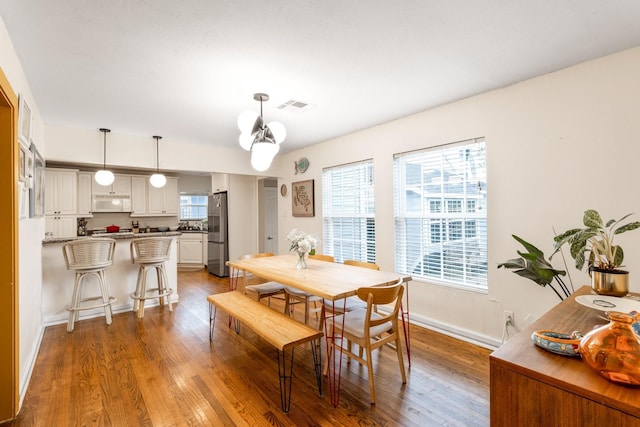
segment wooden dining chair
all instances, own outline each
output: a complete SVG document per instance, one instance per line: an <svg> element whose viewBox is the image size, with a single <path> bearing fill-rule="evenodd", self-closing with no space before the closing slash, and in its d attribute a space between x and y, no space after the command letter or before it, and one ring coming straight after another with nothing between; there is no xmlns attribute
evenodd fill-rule
<svg viewBox="0 0 640 427"><path fill-rule="evenodd" d="M309 323L310 314L314 313L316 314L322 311L322 306L318 307L319 303L321 302L322 298L308 293L292 287L285 287L285 292L286 296L285 301L285 313L291 314L292 303L298 302L304 304L305 311L304 318L305 324ZM308 256L312 259L328 262L334 262L334 257L329 255L316 254ZM310 307L312 303L314 307Z"/></svg>
<svg viewBox="0 0 640 427"><path fill-rule="evenodd" d="M322 330L324 326L325 314L327 311L339 314L351 311L358 309L362 309L366 308L366 303L354 295L353 297L346 298L346 301L340 300L333 301L327 300L324 301L325 309L322 313L319 328ZM345 260L343 264L376 270L380 270L379 264L355 260ZM377 313L377 306L373 308Z"/></svg>
<svg viewBox="0 0 640 427"><path fill-rule="evenodd" d="M365 287L358 289L357 296L367 304L366 308L352 311L327 319L329 330L329 336L343 336L343 340L331 340L330 348L325 367L325 373L334 350L339 351L343 341L348 340L347 347L342 349L349 361L352 358L367 366L371 400L371 404L375 404L375 388L372 355L372 351L388 343L394 342L403 384L407 383L398 325L398 315L404 290L401 280L394 285L383 287ZM374 306L378 304L393 304L393 310L389 313L383 315L374 311ZM364 357L360 354L356 354L350 349L353 342L365 351Z"/></svg>
<svg viewBox="0 0 640 427"><path fill-rule="evenodd" d="M285 296L285 285L273 281L269 281L258 284L248 285L248 280L246 271L243 270L242 275L243 273L244 288L245 294L254 294L257 300L260 301L264 298L267 298L267 305L270 306L270 301L271 297L279 295ZM273 252L267 252L261 253L243 255L240 259L246 259L266 257L274 256Z"/></svg>

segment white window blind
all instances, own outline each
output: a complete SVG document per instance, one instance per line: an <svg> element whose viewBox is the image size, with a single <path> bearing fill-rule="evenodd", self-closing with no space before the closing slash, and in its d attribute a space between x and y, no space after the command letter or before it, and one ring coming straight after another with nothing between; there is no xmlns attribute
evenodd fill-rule
<svg viewBox="0 0 640 427"><path fill-rule="evenodd" d="M204 195L180 195L180 220L201 220L207 218L207 214L208 196Z"/></svg>
<svg viewBox="0 0 640 427"><path fill-rule="evenodd" d="M396 271L414 276L456 286L487 289L487 241L486 154L484 138L394 155L394 197L396 252Z"/></svg>
<svg viewBox="0 0 640 427"><path fill-rule="evenodd" d="M350 259L371 262L375 262L375 221L374 198L373 161L370 160L323 169L323 252L335 257L336 262L343 262Z"/></svg>

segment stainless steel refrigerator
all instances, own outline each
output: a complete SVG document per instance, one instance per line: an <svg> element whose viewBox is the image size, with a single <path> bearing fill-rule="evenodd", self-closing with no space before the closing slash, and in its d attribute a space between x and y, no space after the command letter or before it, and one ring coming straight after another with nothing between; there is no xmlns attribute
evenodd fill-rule
<svg viewBox="0 0 640 427"><path fill-rule="evenodd" d="M228 217L227 192L215 193L209 197L208 202L208 271L218 277L225 277L229 276L229 269L226 263L229 259L228 240Z"/></svg>

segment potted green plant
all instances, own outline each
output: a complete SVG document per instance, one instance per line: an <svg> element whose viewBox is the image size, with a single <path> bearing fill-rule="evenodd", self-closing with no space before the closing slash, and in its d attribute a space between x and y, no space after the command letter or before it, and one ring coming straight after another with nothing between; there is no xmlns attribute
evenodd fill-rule
<svg viewBox="0 0 640 427"><path fill-rule="evenodd" d="M512 235L514 239L523 245L527 252L517 251L520 257L508 260L498 265L498 268L513 269L514 273L531 280L544 288L547 284L555 293L562 300L571 294L568 287L563 280L561 276L567 275L565 271L554 269L552 265L546 260L543 252L532 244L515 235ZM555 280L556 286L552 285Z"/></svg>
<svg viewBox="0 0 640 427"><path fill-rule="evenodd" d="M554 244L555 250L552 256L561 249L564 244L569 245L571 255L575 262L576 269L581 270L587 262L589 273L592 279L592 287L595 292L601 295L622 296L628 294L628 272L619 268L623 266L624 254L623 249L618 245L614 244L614 237L625 232L639 228L640 222L629 222L623 225L623 221L632 214L628 214L617 220L612 219L604 223L600 214L595 210L590 209L584 212L583 221L584 228L575 228L567 230L554 238Z"/></svg>

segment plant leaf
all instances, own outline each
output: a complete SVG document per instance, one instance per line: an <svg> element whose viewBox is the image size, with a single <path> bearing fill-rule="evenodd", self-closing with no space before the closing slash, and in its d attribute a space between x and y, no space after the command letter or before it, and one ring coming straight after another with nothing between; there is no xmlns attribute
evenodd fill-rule
<svg viewBox="0 0 640 427"><path fill-rule="evenodd" d="M640 228L640 222L634 222L627 224L616 229L614 233L615 234L619 234L632 230L639 228Z"/></svg>
<svg viewBox="0 0 640 427"><path fill-rule="evenodd" d="M600 215L597 211L591 209L584 212L583 222L586 227L603 228L603 221Z"/></svg>
<svg viewBox="0 0 640 427"><path fill-rule="evenodd" d="M500 268L502 267L508 269L520 268L524 268L526 264L524 260L520 258L516 258L504 262L497 265L499 266L496 267Z"/></svg>
<svg viewBox="0 0 640 427"><path fill-rule="evenodd" d="M513 238L520 243L531 253L544 257L544 255L542 251L532 244L527 242L523 239L515 235L512 235Z"/></svg>
<svg viewBox="0 0 640 427"><path fill-rule="evenodd" d="M622 265L624 257L624 254L623 250L620 246L614 245L612 248L613 254L614 252L614 257L613 261L615 265L614 266L614 267L618 267Z"/></svg>

